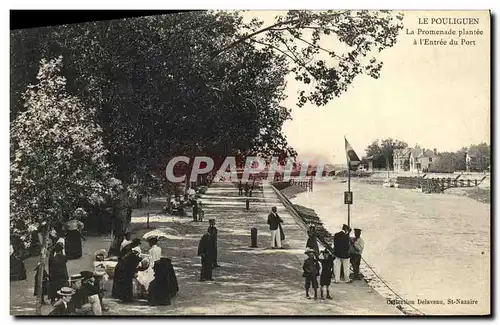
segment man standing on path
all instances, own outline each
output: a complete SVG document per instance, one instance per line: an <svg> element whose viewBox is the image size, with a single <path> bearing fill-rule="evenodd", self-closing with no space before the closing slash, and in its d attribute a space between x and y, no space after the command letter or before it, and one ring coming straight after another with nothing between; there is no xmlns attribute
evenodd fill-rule
<svg viewBox="0 0 500 325"><path fill-rule="evenodd" d="M356 228L354 229L355 237L351 239L351 249L352 247L350 258L351 263L353 267L353 280L359 280L361 279L359 271L361 257L364 247L364 240L360 237L361 233L361 229Z"/></svg>
<svg viewBox="0 0 500 325"><path fill-rule="evenodd" d="M198 248L198 254L201 258L201 270L200 281L213 281L212 277L212 273L214 256L213 247L211 241L211 234L207 231L200 240Z"/></svg>
<svg viewBox="0 0 500 325"><path fill-rule="evenodd" d="M340 279L341 267L343 267L344 273L344 278L346 283L352 282L348 279L349 271L349 243L350 241L348 233L349 233L349 227L344 224L341 231L334 235L334 254L335 258L334 263L334 269L335 283L339 283Z"/></svg>
<svg viewBox="0 0 500 325"><path fill-rule="evenodd" d="M281 234L279 230L280 224L284 222L283 221L279 216L277 213L277 209L274 205L274 207L272 207L272 211L268 216L268 220L267 222L269 226L271 234L271 248L282 248L281 241Z"/></svg>
<svg viewBox="0 0 500 325"><path fill-rule="evenodd" d="M213 219L209 219L209 226L207 230L207 231L210 235L210 240L214 254L213 264L213 268L220 267L220 266L217 262L218 251L217 242L217 237L218 231L216 227L215 226L215 219L211 218Z"/></svg>

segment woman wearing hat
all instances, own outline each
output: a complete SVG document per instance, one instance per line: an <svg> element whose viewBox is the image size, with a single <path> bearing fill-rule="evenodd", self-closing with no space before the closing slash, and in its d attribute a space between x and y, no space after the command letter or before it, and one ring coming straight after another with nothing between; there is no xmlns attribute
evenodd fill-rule
<svg viewBox="0 0 500 325"><path fill-rule="evenodd" d="M70 301L75 292L75 290L71 288L67 287L63 287L56 292L60 299L54 304L54 308L49 314L49 316L65 316L72 315L75 311Z"/></svg>
<svg viewBox="0 0 500 325"><path fill-rule="evenodd" d="M321 299L324 299L323 291L323 287L326 287L326 299L333 299L330 295L329 288L333 274L333 263L334 259L329 250L325 248L322 252L323 257L324 258L320 259L321 265L320 288Z"/></svg>
<svg viewBox="0 0 500 325"><path fill-rule="evenodd" d="M81 232L84 228L84 224L80 221L77 214L75 214L75 217L64 224L64 231L66 232L65 239L65 253L69 260L81 258L82 254L82 243L81 241L82 237Z"/></svg>
<svg viewBox="0 0 500 325"><path fill-rule="evenodd" d="M310 224L308 232L308 239L306 244L306 248L309 248L313 250L317 256L319 256L319 252L318 241L317 237L316 228L314 224Z"/></svg>
<svg viewBox="0 0 500 325"><path fill-rule="evenodd" d="M51 254L49 261L49 276L48 293L48 297L51 301L53 303L58 296L58 291L63 287L67 287L68 283L67 259L63 253L64 246L60 243L56 243L54 247L54 254Z"/></svg>
<svg viewBox="0 0 500 325"><path fill-rule="evenodd" d="M142 259L140 256L141 250L139 246L140 240L135 239L132 243L126 246L122 252L123 256L119 258L118 264L116 265L113 284L112 296L123 301L129 302L133 301L133 282L136 272L144 270L148 267L138 266ZM131 249L128 248L130 245Z"/></svg>

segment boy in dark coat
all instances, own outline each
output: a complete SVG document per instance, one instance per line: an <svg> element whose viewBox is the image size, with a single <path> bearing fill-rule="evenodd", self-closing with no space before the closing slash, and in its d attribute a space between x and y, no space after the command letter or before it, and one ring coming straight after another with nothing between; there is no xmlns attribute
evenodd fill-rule
<svg viewBox="0 0 500 325"><path fill-rule="evenodd" d="M311 283L314 290L314 299L317 299L317 292L318 284L317 277L319 274L320 266L317 260L316 260L314 251L308 248L305 253L309 257L304 261L303 268L303 277L305 278L305 282L306 298L310 300L309 290Z"/></svg>
<svg viewBox="0 0 500 325"><path fill-rule="evenodd" d="M324 299L323 291L323 287L326 287L326 299L333 299L330 295L329 288L333 274L333 263L334 259L329 250L325 249L322 253L324 258L320 259L321 264L320 287L321 299Z"/></svg>

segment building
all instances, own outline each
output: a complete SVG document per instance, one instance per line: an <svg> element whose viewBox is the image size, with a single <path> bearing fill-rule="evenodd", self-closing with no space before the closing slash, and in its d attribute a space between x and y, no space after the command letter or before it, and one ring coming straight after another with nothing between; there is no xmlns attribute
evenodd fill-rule
<svg viewBox="0 0 500 325"><path fill-rule="evenodd" d="M466 159L466 168L467 172L475 172L473 171L479 172L483 171L488 170L489 164L490 166L489 156L475 149L471 149L467 151L465 159Z"/></svg>
<svg viewBox="0 0 500 325"><path fill-rule="evenodd" d="M409 164L409 170L412 172L427 172L431 163L432 163L433 159L437 158L437 149L432 150L428 149L418 149L410 149Z"/></svg>
<svg viewBox="0 0 500 325"><path fill-rule="evenodd" d="M393 152L393 167L395 172L407 171L410 170L410 160L411 148L405 148L403 149L395 149Z"/></svg>

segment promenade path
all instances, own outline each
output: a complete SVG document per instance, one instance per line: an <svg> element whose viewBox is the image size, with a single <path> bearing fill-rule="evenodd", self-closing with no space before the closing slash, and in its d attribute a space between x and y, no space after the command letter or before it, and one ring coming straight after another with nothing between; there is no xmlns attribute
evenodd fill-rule
<svg viewBox="0 0 500 325"><path fill-rule="evenodd" d="M149 307L145 301L123 304L111 298L104 299L110 308L106 315L306 315L403 315L394 306L388 305L384 299L363 281L359 281L349 284L332 284L331 289L333 300L305 300L304 285L301 266L305 257L304 253L307 236L304 230L300 228L279 200L269 184L264 183L255 190L250 200L250 211L245 209L245 196L238 196L236 185L228 183L213 183L202 199L204 205L205 217L204 222L194 222L187 218L182 218L159 214L150 217L150 228L162 229L169 234L169 238L161 242L162 254L171 258L177 275L180 290L170 306ZM200 259L197 255L198 242L208 226L208 218L216 218L218 233L218 259L221 267L214 270L214 282L199 282ZM270 249L270 235L267 223L267 216L272 206L277 206L279 215L284 219L285 249L279 250ZM135 237L140 236L148 230L144 229L145 218L137 217L132 219ZM250 230L253 226L258 229L258 248L250 248ZM98 245L83 245L86 251L92 246L88 256L90 265L90 254ZM101 245L109 246L109 239L101 239ZM19 309L11 304L11 312ZM32 292L30 287L29 299L33 301Z"/></svg>

